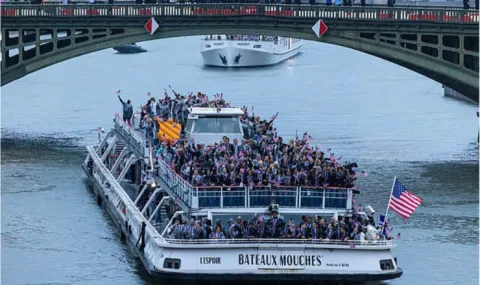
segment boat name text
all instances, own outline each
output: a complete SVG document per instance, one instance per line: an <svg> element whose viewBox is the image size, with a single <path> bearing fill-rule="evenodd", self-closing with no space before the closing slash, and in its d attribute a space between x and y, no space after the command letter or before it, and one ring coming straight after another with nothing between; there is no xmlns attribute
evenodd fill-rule
<svg viewBox="0 0 480 285"><path fill-rule="evenodd" d="M238 254L238 261L239 265L244 265L277 266L321 266L322 262L320 261L322 256L318 255L277 255L243 254Z"/></svg>
<svg viewBox="0 0 480 285"><path fill-rule="evenodd" d="M200 264L221 264L221 258L219 257L200 257Z"/></svg>

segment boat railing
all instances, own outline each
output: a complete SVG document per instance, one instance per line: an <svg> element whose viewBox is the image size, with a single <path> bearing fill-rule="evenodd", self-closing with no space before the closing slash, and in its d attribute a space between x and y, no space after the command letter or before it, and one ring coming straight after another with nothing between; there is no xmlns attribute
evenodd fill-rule
<svg viewBox="0 0 480 285"><path fill-rule="evenodd" d="M263 208L268 206L273 203L285 208L347 209L348 210L352 208L352 203L353 193L359 192L354 188L324 187L269 186L193 186L174 171L163 159L158 160L158 169L157 174L162 181L175 195L175 199L179 199L187 205L191 209L234 208Z"/></svg>
<svg viewBox="0 0 480 285"><path fill-rule="evenodd" d="M172 169L170 165L168 165L163 159L158 159L157 174L164 184L166 184L169 189L175 194L175 199L179 199L187 205L192 208L191 196L193 191L193 187Z"/></svg>
<svg viewBox="0 0 480 285"><path fill-rule="evenodd" d="M145 223L145 238L154 242L156 246L160 246L160 235L157 231L147 220L141 213L119 183L113 176L97 154L94 147L91 145L87 145L87 150L89 154L87 159L92 159L94 162L91 170L91 174L96 181L103 187L105 187L106 194L105 199L109 199L114 207L115 215L122 220L121 225L129 229L134 237L139 237L141 234L142 223Z"/></svg>
<svg viewBox="0 0 480 285"><path fill-rule="evenodd" d="M195 240L183 239L176 239L167 238L163 239L168 243L173 244L284 244L327 245L332 245L353 248L358 246L365 247L394 246L394 240L376 240L372 241L350 240L346 241L338 240L331 240L309 239L287 239L283 238L275 239L262 239L256 238L234 239L199 239Z"/></svg>
<svg viewBox="0 0 480 285"><path fill-rule="evenodd" d="M150 157L150 148L147 140L142 136L133 128L122 120L118 113L116 113L114 119L114 127L117 132L122 136L124 140L130 144L134 149L136 151L141 154L145 158Z"/></svg>

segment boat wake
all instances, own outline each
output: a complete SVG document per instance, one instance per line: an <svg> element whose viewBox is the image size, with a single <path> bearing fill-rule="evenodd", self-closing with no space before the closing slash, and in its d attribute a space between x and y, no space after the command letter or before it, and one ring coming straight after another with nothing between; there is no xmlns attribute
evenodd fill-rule
<svg viewBox="0 0 480 285"><path fill-rule="evenodd" d="M10 144L14 144L17 146L23 146L27 145L32 147L39 146L47 146L50 148L76 148L80 149L88 142L85 140L91 141L95 140L97 131L93 129L91 130L68 132L39 133L31 133L17 132L14 130L2 128L1 133L2 150Z"/></svg>
<svg viewBox="0 0 480 285"><path fill-rule="evenodd" d="M14 163L43 163L54 160L56 164L79 164L85 152L82 142L83 138L75 136L53 134L37 135L18 134L9 132L4 132L2 129L1 152L2 165ZM24 173L10 173L22 179L20 176L25 175Z"/></svg>

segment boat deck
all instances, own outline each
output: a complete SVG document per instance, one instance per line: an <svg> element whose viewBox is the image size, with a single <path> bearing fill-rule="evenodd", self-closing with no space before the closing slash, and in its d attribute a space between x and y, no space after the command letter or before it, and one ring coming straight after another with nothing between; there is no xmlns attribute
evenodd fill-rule
<svg viewBox="0 0 480 285"><path fill-rule="evenodd" d="M187 182L162 160L158 159L155 165L155 179L170 196L175 198L176 203L185 211L189 212L201 209L226 208L264 208L274 203L283 208L320 209L351 209L354 195L360 192L354 188L322 187L272 186L230 186L226 187L214 186L206 186L196 187ZM139 156L148 159L153 163L152 143L148 141L136 130L126 124L117 116L115 120L114 132Z"/></svg>

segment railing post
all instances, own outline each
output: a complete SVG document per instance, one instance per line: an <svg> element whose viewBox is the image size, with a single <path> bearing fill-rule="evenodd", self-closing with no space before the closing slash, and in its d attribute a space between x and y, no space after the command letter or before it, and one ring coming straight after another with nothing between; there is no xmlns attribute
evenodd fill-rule
<svg viewBox="0 0 480 285"><path fill-rule="evenodd" d="M248 187L244 187L244 195L245 199L244 197L245 203L245 208L249 208L247 195L248 191Z"/></svg>
<svg viewBox="0 0 480 285"><path fill-rule="evenodd" d="M223 203L224 205L223 201L223 197L224 199L223 194L223 187L221 187L220 190L220 208L223 208Z"/></svg>
<svg viewBox="0 0 480 285"><path fill-rule="evenodd" d="M347 189L347 196L346 209L351 209L353 205L352 204L352 189Z"/></svg>
<svg viewBox="0 0 480 285"><path fill-rule="evenodd" d="M301 187L297 187L297 195L296 208L301 208L301 199L302 195L301 192L302 194L302 189Z"/></svg>
<svg viewBox="0 0 480 285"><path fill-rule="evenodd" d="M325 203L326 195L325 197L326 193L326 189L324 188L323 189L322 205L322 209L325 209Z"/></svg>

